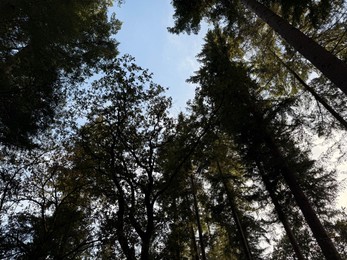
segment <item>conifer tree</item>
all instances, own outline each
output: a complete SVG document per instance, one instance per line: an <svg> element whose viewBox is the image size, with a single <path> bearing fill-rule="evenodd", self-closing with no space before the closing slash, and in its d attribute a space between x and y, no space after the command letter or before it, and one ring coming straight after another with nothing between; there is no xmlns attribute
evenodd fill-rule
<svg viewBox="0 0 347 260"><path fill-rule="evenodd" d="M331 10L333 5L342 5L340 1L333 2L324 0L322 1L264 1L248 0L234 1L230 0L226 1L191 1L187 2L178 0L172 2L175 9L175 26L169 31L177 33L184 31L191 32L195 32L199 30L201 20L205 18L212 23L218 23L222 24L226 22L226 26L231 32L236 31L244 32L243 28L249 24L251 17L246 10L249 10L265 22L275 31L291 46L300 53L307 59L338 87L342 91L347 94L346 82L347 80L341 71L347 71L347 64L332 54L309 37L290 24L288 20L299 23L303 16L307 14L311 19L311 24L316 27L325 20ZM270 5L280 5L283 18L270 9Z"/></svg>
<svg viewBox="0 0 347 260"><path fill-rule="evenodd" d="M229 46L218 29L216 34L211 32L207 35L206 43L200 56L200 61L204 64L193 78L190 80L201 85L200 94L206 97L206 102L213 103L221 107L219 114L222 127L227 132L232 135L240 153L247 162L261 161L263 167L276 182L282 180L289 189L312 231L325 256L335 260L341 258L318 217L312 204L313 197L309 199L305 193L309 192L300 178L305 172L309 172L312 165L302 152L298 150L288 134L276 121L276 113L271 113L272 107L262 101L261 97L257 95L257 86L247 75L247 70L241 63L231 62L228 56Z"/></svg>

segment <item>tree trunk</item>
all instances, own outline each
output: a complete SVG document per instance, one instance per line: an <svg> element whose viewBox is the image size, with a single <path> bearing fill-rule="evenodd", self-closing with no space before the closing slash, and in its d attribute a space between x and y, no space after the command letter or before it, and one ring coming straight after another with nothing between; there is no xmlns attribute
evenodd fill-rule
<svg viewBox="0 0 347 260"><path fill-rule="evenodd" d="M181 240L180 236L178 236L176 240L175 238L174 256L175 259L181 259ZM178 211L177 207L176 198L174 198L173 201L173 214L174 226L182 225L181 224L179 221L178 216Z"/></svg>
<svg viewBox="0 0 347 260"><path fill-rule="evenodd" d="M194 224L190 223L191 242L191 254L192 260L199 260L199 255L197 246L195 236L195 232L193 226L193 225Z"/></svg>
<svg viewBox="0 0 347 260"><path fill-rule="evenodd" d="M136 259L135 255L135 251L134 248L131 248L130 245L128 238L125 231L124 230L125 223L124 222L124 218L126 214L126 207L125 202L124 195L123 191L115 174L112 174L113 181L119 192L118 202L118 206L117 217L115 222L116 232L117 239L125 256L126 256L127 260L134 260Z"/></svg>
<svg viewBox="0 0 347 260"><path fill-rule="evenodd" d="M277 215L283 226L286 232L286 234L292 246L296 256L298 260L305 260L305 258L297 241L293 233L289 223L285 214L282 209L282 207L279 203L274 189L275 189L266 175L260 162L256 162L257 167L259 171L261 177L270 196L272 202L275 208Z"/></svg>
<svg viewBox="0 0 347 260"><path fill-rule="evenodd" d="M153 207L154 203L152 203L151 199L151 195L153 192L153 183L152 170L148 173L149 179L149 183L147 188L145 192L145 203L147 219L146 230L142 236L141 237L142 242L141 255L141 259L146 260L151 259L150 253L151 245L151 241L154 231L154 211Z"/></svg>
<svg viewBox="0 0 347 260"><path fill-rule="evenodd" d="M342 61L335 56L299 30L292 26L285 20L266 7L262 4L255 0L241 0L247 8L251 10L260 18L265 22L293 47L297 51L303 55L308 60L318 69L339 88L347 95L347 64Z"/></svg>
<svg viewBox="0 0 347 260"><path fill-rule="evenodd" d="M316 100L336 119L341 125L347 129L347 121L333 108L319 95L317 94L315 90L306 83L291 67L287 64L277 55L273 52L271 51L276 58L282 63L297 80L301 83L305 90L306 90L311 93Z"/></svg>
<svg viewBox="0 0 347 260"><path fill-rule="evenodd" d="M119 204L119 209L117 213L116 228L116 233L118 241L124 254L128 260L136 260L134 248L129 247L129 242L125 232L124 231L124 217L125 207L123 198L119 198L118 200Z"/></svg>
<svg viewBox="0 0 347 260"><path fill-rule="evenodd" d="M246 257L246 259L251 260L253 259L252 256L248 241L240 220L238 211L234 201L234 197L231 192L228 184L223 176L221 168L219 163L217 160L217 163L219 174L226 192L232 212L233 218L236 224L239 237L242 243L243 250Z"/></svg>
<svg viewBox="0 0 347 260"><path fill-rule="evenodd" d="M199 209L196 196L196 187L195 187L193 174L190 175L192 193L193 195L193 199L195 215L198 229L199 239L199 244L200 244L202 260L206 260L205 248L204 244L202 228L200 218Z"/></svg>
<svg viewBox="0 0 347 260"><path fill-rule="evenodd" d="M297 180L296 174L289 166L286 162L281 153L279 149L270 135L266 133L265 139L266 144L271 151L274 159L281 167L281 172L284 179L291 191L294 197L296 202L304 216L305 219L310 228L326 259L333 260L341 260L341 258L335 247L333 243L319 219L316 213L308 199L301 188Z"/></svg>
<svg viewBox="0 0 347 260"><path fill-rule="evenodd" d="M151 259L150 254L150 235L146 233L144 237L141 237L141 260L146 260Z"/></svg>

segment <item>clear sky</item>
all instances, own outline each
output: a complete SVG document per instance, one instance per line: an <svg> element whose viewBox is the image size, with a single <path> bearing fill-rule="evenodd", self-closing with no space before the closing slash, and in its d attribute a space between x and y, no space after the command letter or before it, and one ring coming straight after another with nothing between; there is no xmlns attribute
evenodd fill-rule
<svg viewBox="0 0 347 260"><path fill-rule="evenodd" d="M206 30L202 31L199 35L188 35L184 34L178 35L171 34L167 31L167 27L173 26L173 9L169 0L127 0L120 6L115 6L111 9L116 13L116 17L123 23L121 29L115 38L120 42L119 48L121 55L127 53L135 57L137 65L147 69L154 74L153 77L154 82L168 88L167 95L172 97L173 101L173 107L172 112L175 114L185 109L187 100L193 98L195 89L194 85L185 82L198 68L199 65L195 56L200 52Z"/></svg>

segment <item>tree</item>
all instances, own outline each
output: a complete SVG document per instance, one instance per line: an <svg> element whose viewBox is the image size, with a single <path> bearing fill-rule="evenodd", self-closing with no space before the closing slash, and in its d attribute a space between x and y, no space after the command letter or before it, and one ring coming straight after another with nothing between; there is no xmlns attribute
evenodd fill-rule
<svg viewBox="0 0 347 260"><path fill-rule="evenodd" d="M197 225L199 238L199 242L201 255L202 260L206 260L206 248L204 239L203 234L202 225L200 215L201 214L200 211L197 198L197 194L196 181L194 175L194 173L190 173L190 184L191 192L193 199L194 210L195 216L195 220ZM198 167L197 173L199 173L200 169Z"/></svg>
<svg viewBox="0 0 347 260"><path fill-rule="evenodd" d="M80 104L85 108L87 121L81 128L75 142L75 155L74 161L75 169L80 171L82 176L86 176L92 186L89 188L90 196L100 203L97 210L100 215L101 230L100 234L103 239L100 250L100 256L111 258L120 257L131 259L153 259L157 253L158 242L156 236L163 224L162 216L158 202L163 184L163 174L158 159L158 151L164 146L171 145L165 139L166 131L170 131L172 121L168 114L171 101L163 95L163 88L151 82L151 76L148 72L135 65L132 58L126 56L120 59L108 64L105 76L95 83L85 96L80 97Z"/></svg>
<svg viewBox="0 0 347 260"><path fill-rule="evenodd" d="M304 172L309 172L312 165L305 154L296 147L289 134L281 127L282 123L280 116L277 120L277 108L262 100L261 96L257 96L257 86L248 76L247 69L241 63L231 62L228 55L230 46L217 29L216 33L210 32L207 36L206 43L200 56L200 61L204 64L194 77L190 80L201 85L200 94L205 97L205 103L213 103L221 108L219 112L221 125L226 132L232 135L234 141L240 153L247 162L255 162L260 160L268 173L278 182L280 177L289 188L291 193L312 231L325 256L330 259L340 259L339 254L318 217L311 203L312 198L308 198L305 193L310 192L305 187L299 176L303 176Z"/></svg>
<svg viewBox="0 0 347 260"><path fill-rule="evenodd" d="M331 210L326 217L329 223L326 223L326 226L330 233L331 233L338 250L341 255L342 259L346 258L346 237L344 233L345 231L345 222L343 219L345 218L345 214L344 210ZM293 222L293 226L296 231L296 235L306 259L321 259L324 257L319 250L314 242L310 233L307 228L302 225L302 219L298 217L297 221ZM283 236L276 245L274 251L272 255L272 259L294 259L292 249L288 244L288 240Z"/></svg>
<svg viewBox="0 0 347 260"><path fill-rule="evenodd" d="M304 88L307 91L324 107L339 123L342 126L346 129L347 129L347 122L333 107L328 104L326 100L322 97L311 87L297 74L294 70L279 57L274 53L274 54L279 60L288 70L299 82Z"/></svg>
<svg viewBox="0 0 347 260"><path fill-rule="evenodd" d="M246 183L250 180L240 157L235 150L232 142L225 133L218 133L218 138L211 146L207 156L210 160L210 164L207 171L207 178L212 186L212 192L211 201L217 200L213 204L215 209L212 215L223 225L228 220L227 215L231 216L234 234L229 234L229 238L234 237L234 239L230 239L230 245L239 250L232 249L242 259L261 259L262 251L260 247L260 237L264 235L264 228L261 228L262 222L256 221L253 216L257 211L253 204L251 197L257 197L256 192L256 188ZM228 232L230 232L231 223L226 225ZM224 210L221 212L221 207Z"/></svg>
<svg viewBox="0 0 347 260"><path fill-rule="evenodd" d="M113 17L110 21L107 16L107 7L112 3L108 0L98 1L93 0L81 1L60 1L56 0L42 1L11 1L5 0L0 3L1 16L0 42L0 141L5 144L30 147L32 143L31 137L47 127L52 121L55 110L65 102L65 95L79 83L100 69L103 61L114 57L117 53L116 47L118 43L110 37L119 29L120 23Z"/></svg>
<svg viewBox="0 0 347 260"><path fill-rule="evenodd" d="M343 126L345 95L341 95L341 91L328 81L324 76L311 80L310 79L316 75L311 72L316 71L312 67L305 59L290 46L273 32L270 27L266 26L261 27L262 22L258 19L253 19L248 22L250 29L245 28L237 36L231 37L236 43L241 33L249 35L255 35L258 37L250 37L249 42L243 43L239 46L247 53L247 64L250 66L252 74L256 79L257 83L263 88L267 90L271 98L293 98L293 106L291 116L301 124L303 130L329 137L332 131L344 129L328 114L331 113ZM337 4L332 6L331 12L327 18L327 22L313 29L308 20L308 16L300 17L300 21L297 25L300 30L304 32L332 53L341 59L345 61L345 46L344 41L345 33L341 31L341 24L345 24L346 20L346 5L341 6ZM309 94L302 90L303 87L315 97L313 99ZM279 12L278 6L273 6L273 9ZM330 113L325 113L326 109Z"/></svg>
<svg viewBox="0 0 347 260"><path fill-rule="evenodd" d="M242 169L235 166L238 160L231 155L235 154L229 145L230 140L226 137L220 137L218 126L213 124L203 136L192 153L185 153L185 148L189 135L196 136L199 128L201 133L205 122L216 122L214 116L209 115L205 116L194 109L200 109L194 101L191 105L192 113L188 116L180 115L173 144L164 151L162 160L165 171L172 172L184 154L189 157L175 178L170 181L174 183L163 196L163 210L169 216L174 216L169 223L172 223L167 232L169 234L164 254L169 255L178 259L190 256L194 259L198 256L203 259L203 251L198 249L205 248L206 258L231 259L261 259L262 251L259 246L260 237L264 232L252 216L254 212L250 201L245 198L251 188L246 187ZM194 186L194 193L192 193L192 178ZM190 233L199 235L193 235L189 238Z"/></svg>
<svg viewBox="0 0 347 260"><path fill-rule="evenodd" d="M207 126L199 120L188 118L181 113L178 116L177 122L172 130L172 134L166 137L170 145L160 148L160 164L163 170L163 177L164 175L162 194L159 199L163 211L167 218L168 227L165 231L166 235L162 234L165 245L161 254L163 258L176 259L188 258L197 259L201 257L206 257L205 244L205 237L203 233L204 220L202 216L205 212L201 210L200 197L202 191L200 181L197 179L195 166L192 163L192 157L201 144L203 136L205 135ZM196 231L199 235L199 239L196 238Z"/></svg>
<svg viewBox="0 0 347 260"><path fill-rule="evenodd" d="M175 9L175 27L170 30L173 32L192 31L197 31L201 20L205 17L213 22L223 21L226 20L229 26L234 30L240 30L237 27L245 23L245 11L242 4L258 16L286 40L288 44L305 57L340 89L347 95L347 90L345 82L347 82L347 73L339 73L342 71L347 71L347 64L319 45L313 40L297 29L275 13L269 8L260 2L253 0L231 1L214 1L210 2L202 1L191 1L187 2L178 0L172 2ZM291 16L295 22L307 11L315 24L321 22L327 15L333 3L326 1L294 1L265 1L265 4L280 4L285 17Z"/></svg>
<svg viewBox="0 0 347 260"><path fill-rule="evenodd" d="M96 242L93 238L92 218L90 218L90 201L84 197L80 191L84 185L77 179L67 181L65 175L67 169L63 167L64 160L58 160L53 161L46 160L41 154L36 154L35 159L36 163L26 166L26 171L20 177L20 181L25 183L20 188L12 207L7 209L5 220L2 224L2 233L0 239L0 254L2 258L31 259L74 259L84 255L88 255L90 249Z"/></svg>

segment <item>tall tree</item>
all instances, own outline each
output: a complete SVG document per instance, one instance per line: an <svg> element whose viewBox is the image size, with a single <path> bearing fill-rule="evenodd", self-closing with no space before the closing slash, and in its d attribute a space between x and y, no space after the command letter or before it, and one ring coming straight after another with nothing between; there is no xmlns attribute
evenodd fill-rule
<svg viewBox="0 0 347 260"><path fill-rule="evenodd" d="M268 192L278 217L282 224L285 230L287 238L288 238L298 260L304 260L305 258L303 254L302 250L296 237L295 236L290 224L281 204L280 204L276 194L276 189L271 180L265 173L263 170L262 165L258 162L256 162L259 173L260 174Z"/></svg>
<svg viewBox="0 0 347 260"><path fill-rule="evenodd" d="M191 173L190 176L190 180L191 192L193 197L193 201L195 217L196 222L198 230L199 239L199 243L200 247L201 255L202 260L206 260L206 256L205 243L203 235L202 225L200 215L201 215L198 203L197 196L197 189L196 187L194 173ZM200 169L198 167L197 173L201 172L200 171Z"/></svg>
<svg viewBox="0 0 347 260"><path fill-rule="evenodd" d="M0 2L0 104L0 139L2 143L29 147L32 141L31 136L47 127L52 120L55 111L65 100L66 92L74 88L73 86L91 75L100 68L104 60L112 58L118 53L116 49L117 43L111 37L119 28L120 23L114 17L110 20L107 13L107 9L112 3L107 0L100 1L90 0L85 1L29 0L11 1L6 0Z"/></svg>
<svg viewBox="0 0 347 260"><path fill-rule="evenodd" d="M171 101L163 95L163 88L152 82L150 73L135 65L132 58L126 56L109 64L106 71L106 75L94 84L86 96L81 96L80 101L85 109L87 122L80 130L75 142L76 146L75 166L89 179L92 185L90 189L91 195L100 202L100 212L101 233L104 243L101 247L101 252L110 247L110 253L107 257L121 257L129 259L152 259L157 254L156 235L159 231L163 221L158 201L162 187L163 174L158 159L158 151L164 146L171 144L165 140L165 134L171 127L172 121L168 114Z"/></svg>
<svg viewBox="0 0 347 260"><path fill-rule="evenodd" d="M345 226L345 214L344 210L331 210L327 216L329 224L326 225L329 231L332 235L335 243L340 254L342 259L346 259L346 235L344 234ZM302 218L298 217L295 221L292 222L293 229L295 229L296 236L301 246L305 259L311 259L318 260L324 258L324 257L319 250L316 243L314 242L308 229L301 224L303 223ZM293 251L288 242L288 240L286 237L282 237L275 246L274 252L272 254L272 258L277 260L284 259L294 259L293 255Z"/></svg>
<svg viewBox="0 0 347 260"><path fill-rule="evenodd" d="M172 32L191 31L198 31L201 20L205 17L211 21L215 22L219 19L221 23L226 20L229 27L233 30L238 30L237 26L244 26L247 18L243 17L245 14L245 8L249 9L270 26L274 30L285 39L286 42L299 52L317 68L339 88L347 95L347 89L346 85L347 79L347 73L341 73L341 71L347 72L347 64L322 47L309 37L293 26L289 22L272 11L266 4L280 4L284 17L292 17L293 21L298 21L306 11L312 19L314 24L316 24L324 19L327 15L333 4L340 4L339 2L321 1L264 1L264 3L255 0L227 1L191 1L187 2L178 0L172 2L175 9L175 27L170 29Z"/></svg>
<svg viewBox="0 0 347 260"><path fill-rule="evenodd" d="M228 139L216 140L216 125L210 127L186 162L185 166L181 169L176 178L170 181L175 182L162 198L165 202L163 210L175 216L173 223L176 223L177 219L181 219L179 227L172 225L168 231L170 239L182 229L189 230L192 226L191 222L196 223L196 232L199 236L199 243L203 239L204 244L200 248L205 248L206 258L233 259L250 259L248 255L253 255L253 259L261 259L262 251L259 246L259 238L263 232L252 217L253 212L250 203L243 197L247 189L238 174L243 175L233 167L235 161L230 154L235 154L228 145ZM176 138L177 145L170 146L168 151L165 151L165 168L170 172L172 167L178 164L177 160L184 151L184 147L187 139L184 135L189 135L195 132L195 125L202 127L204 122L203 115L195 111L190 117L186 117L186 124L178 124L179 128ZM187 255L184 249L189 245L188 238L184 240L178 240L175 248L180 248L181 256ZM194 172L194 183L196 195L191 193L191 176ZM223 175L218 170L218 159L223 165ZM196 246L196 240L192 235L191 244ZM173 214L169 212L176 212L179 207L179 214ZM196 211L200 211L200 214L194 217ZM191 209L186 205L191 202ZM197 108L193 103L193 109Z"/></svg>
<svg viewBox="0 0 347 260"><path fill-rule="evenodd" d="M242 64L230 61L228 55L230 47L223 36L217 30L217 34L210 32L207 37L207 42L203 49L200 59L203 64L196 76L192 77L192 81L201 84L200 94L206 97L206 102L214 103L221 106L220 116L222 126L233 138L245 160L256 161L261 160L268 172L275 178L281 177L289 188L297 204L304 216L325 256L330 259L340 259L339 254L318 217L309 199L305 193L310 191L304 188L299 177L302 171L309 171L310 163L302 152L298 150L288 134L280 127L281 123L270 122L276 117L276 113L270 112L274 108L268 107L256 93L257 85L249 78L247 70Z"/></svg>
<svg viewBox="0 0 347 260"><path fill-rule="evenodd" d="M302 79L298 73L297 73L287 64L279 57L274 53L275 57L280 61L282 65L286 67L290 72L299 82L303 87L303 88L311 94L332 116L347 130L347 122L333 107L328 104L326 100L322 97L311 87Z"/></svg>

